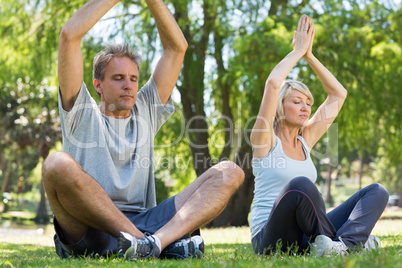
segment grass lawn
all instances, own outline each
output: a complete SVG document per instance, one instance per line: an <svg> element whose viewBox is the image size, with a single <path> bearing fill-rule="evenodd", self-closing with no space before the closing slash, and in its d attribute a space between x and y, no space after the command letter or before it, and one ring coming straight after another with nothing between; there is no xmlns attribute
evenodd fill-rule
<svg viewBox="0 0 402 268"><path fill-rule="evenodd" d="M256 256L252 250L250 242L250 233L248 227L237 227L213 229L203 229L202 234L206 244L204 260L184 260L179 261L167 260L127 261L116 258L106 258L93 259L87 258L62 260L55 253L52 239L53 231L51 225L42 230L26 230L4 229L0 234L0 267L132 267L225 267L317 267L321 268L328 267L377 267L388 268L402 267L402 210L394 210L387 208L382 217L378 222L372 234L379 236L382 242L382 247L379 251L362 252L344 257L340 256L331 258L315 258L308 256L291 256L280 254L267 257Z"/></svg>

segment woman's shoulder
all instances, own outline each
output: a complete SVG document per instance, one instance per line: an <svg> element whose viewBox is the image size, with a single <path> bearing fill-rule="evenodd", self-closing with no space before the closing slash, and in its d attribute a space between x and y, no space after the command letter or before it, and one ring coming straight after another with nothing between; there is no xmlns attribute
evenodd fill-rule
<svg viewBox="0 0 402 268"><path fill-rule="evenodd" d="M267 154L261 157L254 157L253 155L253 160L257 161L262 160L272 155L274 151L275 153L275 151L282 147L281 142L279 138L275 134L274 136L274 144L273 146ZM254 152L254 149L253 150Z"/></svg>
<svg viewBox="0 0 402 268"><path fill-rule="evenodd" d="M308 145L306 141L302 135L298 135L298 138L301 142L303 147L309 152L311 149Z"/></svg>

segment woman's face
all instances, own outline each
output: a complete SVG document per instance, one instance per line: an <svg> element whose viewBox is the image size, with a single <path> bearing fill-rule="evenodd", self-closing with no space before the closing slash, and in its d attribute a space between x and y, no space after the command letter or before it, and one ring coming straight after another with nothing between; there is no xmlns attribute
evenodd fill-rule
<svg viewBox="0 0 402 268"><path fill-rule="evenodd" d="M305 124L307 124L309 117L311 113L311 100L305 95L299 91L292 89L291 93L283 100L283 106L285 118L285 125L295 126L301 128Z"/></svg>

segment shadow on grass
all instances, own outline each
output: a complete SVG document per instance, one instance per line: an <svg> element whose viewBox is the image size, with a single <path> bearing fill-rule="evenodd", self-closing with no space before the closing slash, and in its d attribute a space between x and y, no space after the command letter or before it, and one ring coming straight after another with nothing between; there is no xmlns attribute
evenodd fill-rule
<svg viewBox="0 0 402 268"><path fill-rule="evenodd" d="M7 243L3 243L1 244L0 253L0 257L3 257L4 254L15 253L22 255L21 254L39 255L44 254L53 253L56 255L54 247L48 246L40 246L33 244L27 244Z"/></svg>
<svg viewBox="0 0 402 268"><path fill-rule="evenodd" d="M378 220L402 220L402 216L396 215L392 215L388 216L383 216Z"/></svg>

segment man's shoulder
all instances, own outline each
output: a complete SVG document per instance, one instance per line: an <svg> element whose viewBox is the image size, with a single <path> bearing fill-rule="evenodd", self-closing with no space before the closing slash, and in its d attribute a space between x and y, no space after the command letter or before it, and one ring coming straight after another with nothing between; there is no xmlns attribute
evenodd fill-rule
<svg viewBox="0 0 402 268"><path fill-rule="evenodd" d="M59 106L59 111L61 120L63 124L76 127L82 123L86 124L90 124L94 116L98 117L102 116L101 115L99 107L96 102L92 97L89 92L84 82L83 82L76 98L72 106L71 110L67 111L63 109L62 105L61 94L59 90L59 100L58 98ZM89 125L86 127L90 127Z"/></svg>
<svg viewBox="0 0 402 268"><path fill-rule="evenodd" d="M157 89L153 76L151 76L147 81L141 88L138 93L139 94L153 94L157 93Z"/></svg>

